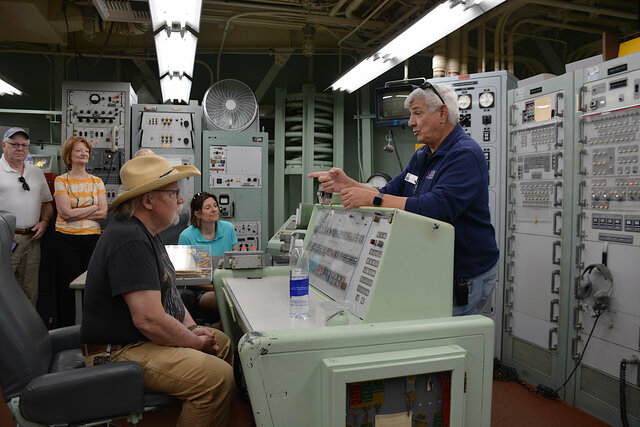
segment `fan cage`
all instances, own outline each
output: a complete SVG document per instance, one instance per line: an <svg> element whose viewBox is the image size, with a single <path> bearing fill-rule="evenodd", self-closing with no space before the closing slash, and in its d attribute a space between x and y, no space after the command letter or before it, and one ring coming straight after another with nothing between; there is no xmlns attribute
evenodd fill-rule
<svg viewBox="0 0 640 427"><path fill-rule="evenodd" d="M215 83L206 92L202 103L205 120L210 129L226 131L243 131L252 125L255 121L258 115L258 105L255 96L249 87L245 84L237 80L231 79L226 79Z"/></svg>

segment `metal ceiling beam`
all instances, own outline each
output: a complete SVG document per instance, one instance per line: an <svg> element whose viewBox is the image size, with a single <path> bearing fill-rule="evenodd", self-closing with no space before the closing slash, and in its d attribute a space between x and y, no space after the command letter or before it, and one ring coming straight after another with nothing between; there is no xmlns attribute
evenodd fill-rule
<svg viewBox="0 0 640 427"><path fill-rule="evenodd" d="M276 54L274 57L274 62L269 70L265 75L255 93L257 103L260 103L264 95L267 91L275 79L275 78L279 72L284 66L290 58L291 54Z"/></svg>
<svg viewBox="0 0 640 427"><path fill-rule="evenodd" d="M637 14L630 12L624 12L622 11L578 4L567 1L549 0L529 0L529 2L552 7L579 11L596 14L597 15L604 15L636 21L637 19Z"/></svg>

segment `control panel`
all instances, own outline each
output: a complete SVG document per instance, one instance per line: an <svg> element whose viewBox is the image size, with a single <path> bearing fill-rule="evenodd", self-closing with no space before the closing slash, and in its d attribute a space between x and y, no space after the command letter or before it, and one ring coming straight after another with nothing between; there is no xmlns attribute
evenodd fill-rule
<svg viewBox="0 0 640 427"><path fill-rule="evenodd" d="M623 70L621 75L616 75L584 85L581 91L582 97L580 101L584 114L579 118L580 141L582 145L579 155L579 172L583 178L580 184L579 202L584 208L584 218L585 238L603 241L618 241L630 244L639 238L634 234L640 232L640 222L635 227L640 209L640 130L640 70L628 73Z"/></svg>
<svg viewBox="0 0 640 427"><path fill-rule="evenodd" d="M424 256L430 251L442 251L437 257L443 263L437 274L443 274L449 284L452 273L452 260L445 257L446 253L451 245L450 224L443 228L441 223L431 219L392 209L364 209L349 211L337 206L317 205L312 215L305 239L305 245L309 259L310 282L314 287L333 300L340 302L357 317L363 320L375 318L382 319L385 315L398 316L391 308L402 298L417 295L415 287L426 287L433 277L414 280L406 272L409 257L404 256L404 263L396 258L409 250L415 250ZM387 281L395 274L399 274L392 281L397 284L400 275L405 286L402 291ZM409 235L421 235L414 247L408 243ZM436 247L433 239L442 239L441 246ZM423 233L424 229L430 226L433 233ZM450 313L450 302L447 301L446 313ZM420 219L425 219L430 224L419 224ZM394 271L404 265L403 272ZM451 292L450 288L442 291Z"/></svg>
<svg viewBox="0 0 640 427"><path fill-rule="evenodd" d="M111 202L118 194L120 184L119 171L125 161L125 149L129 146L130 134L130 106L138 100L129 83L93 82L63 82L62 86L63 96L63 109L62 142L73 136L85 137L92 145L93 149L86 171L101 178L105 185L107 196L107 201Z"/></svg>
<svg viewBox="0 0 640 427"><path fill-rule="evenodd" d="M202 180L203 190L217 195L220 212L220 218L233 223L241 250L264 250L268 239L268 137L267 133L214 131L204 131L203 138Z"/></svg>
<svg viewBox="0 0 640 427"><path fill-rule="evenodd" d="M126 151L126 159L131 159L141 149L149 149L157 155L166 158L172 166L185 165L192 165L200 168L202 156L201 137L201 109L196 100L187 105L153 104L136 104L132 106L132 144ZM180 215L178 223L162 232L162 237L166 244L177 244L179 233L188 226L190 201L196 193L201 191L201 177L190 177L179 181L182 196L185 201L184 208Z"/></svg>
<svg viewBox="0 0 640 427"><path fill-rule="evenodd" d="M572 76L563 76L515 89L508 93L509 107L509 127L507 193L507 231L505 312L504 359L519 366L527 364L515 349L519 344L530 345L548 360L563 359L557 350L564 345L559 326L560 318L566 316L565 309L571 278L571 269L563 269L563 261L567 265L571 241L571 203L564 203L572 194L571 184L567 184L565 166L572 153L565 154L565 140L572 140L572 127L564 125L565 115L573 108L565 103L567 88L572 86Z"/></svg>
<svg viewBox="0 0 640 427"><path fill-rule="evenodd" d="M640 355L638 344L640 340L640 314L637 303L640 299L640 289L637 285L640 272L640 165L640 54L631 54L576 71L576 92L578 96L578 110L575 117L576 137L576 178L578 183L575 200L580 212L575 216L577 227L575 250L575 287L583 286L588 279L592 283L593 293L603 292L607 294L607 310L603 312L598 323L594 311L594 298L587 296L580 299L576 293L573 308L576 314L573 318L570 357L576 361L585 347L587 338L591 338L584 355L578 374L595 376L592 380L602 384L607 379L618 380L620 359ZM595 263L606 265L612 281L605 280L601 274L584 274L585 267ZM579 399L586 393L604 401L608 397L605 392L595 394L579 384L575 394Z"/></svg>
<svg viewBox="0 0 640 427"><path fill-rule="evenodd" d="M140 146L148 149L159 148L165 148L192 149L194 146L194 113L184 112L185 113L167 112L143 111L141 119L141 136Z"/></svg>
<svg viewBox="0 0 640 427"><path fill-rule="evenodd" d="M258 251L261 246L260 236L261 236L261 222L234 222L233 224L236 234L240 251Z"/></svg>
<svg viewBox="0 0 640 427"><path fill-rule="evenodd" d="M210 165L210 187L215 188L261 188L262 184L262 147L242 146L211 146L209 151Z"/></svg>

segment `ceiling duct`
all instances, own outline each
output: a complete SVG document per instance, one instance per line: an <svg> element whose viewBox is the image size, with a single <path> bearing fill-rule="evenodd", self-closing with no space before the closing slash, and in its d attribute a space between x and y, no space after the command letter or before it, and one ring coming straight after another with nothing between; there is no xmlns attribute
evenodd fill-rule
<svg viewBox="0 0 640 427"><path fill-rule="evenodd" d="M127 22L136 23L151 24L151 18L147 1L127 0L93 0L93 3L103 21Z"/></svg>

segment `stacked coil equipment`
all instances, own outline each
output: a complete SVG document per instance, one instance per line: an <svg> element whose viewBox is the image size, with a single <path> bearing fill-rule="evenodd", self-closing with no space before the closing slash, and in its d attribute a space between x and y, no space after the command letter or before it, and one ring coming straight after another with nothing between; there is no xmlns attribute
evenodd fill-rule
<svg viewBox="0 0 640 427"><path fill-rule="evenodd" d="M306 108L313 108L313 139L312 143L313 149L313 167L320 168L330 168L333 164L333 97L316 94L313 105L307 105ZM306 130L304 118L306 112L304 103L299 95L289 95L286 100L285 107L285 169L294 169L303 166L303 139Z"/></svg>

